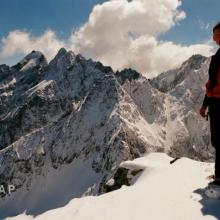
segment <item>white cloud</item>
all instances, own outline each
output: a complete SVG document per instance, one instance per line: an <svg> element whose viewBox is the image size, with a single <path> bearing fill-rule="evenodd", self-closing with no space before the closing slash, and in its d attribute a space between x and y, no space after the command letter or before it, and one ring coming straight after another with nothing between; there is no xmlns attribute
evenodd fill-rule
<svg viewBox="0 0 220 220"><path fill-rule="evenodd" d="M18 30L17 30L10 32L7 37L2 39L2 49L0 55L1 58L5 58L10 57L16 54L17 53L22 53L26 54L31 52L33 49L38 50L42 52L46 55L48 59L51 59L56 54L59 49L65 45L62 41L57 39L56 35L53 31L49 30L45 31L40 37L35 37L31 36L31 34L27 32Z"/></svg>
<svg viewBox="0 0 220 220"><path fill-rule="evenodd" d="M5 38L2 41L3 48L0 53L4 57L11 56L17 52L27 53L34 49L40 50L50 59L53 57L59 48L64 46L72 50L76 53L81 53L86 56L102 62L107 65L111 65L115 70L127 67L131 67L143 73L158 73L178 66L193 54L199 53L205 55L211 55L213 47L208 43L187 46L177 45L172 42L162 42L157 39L160 35L168 31L179 22L186 17L185 12L180 10L181 0L134 0L130 1L124 0L111 0L95 6L92 11L87 22L78 29L64 42L58 39L53 31L49 30L39 37L34 37L26 32L17 30L12 32Z"/></svg>
<svg viewBox="0 0 220 220"><path fill-rule="evenodd" d="M193 54L199 53L205 55L210 55L213 47L208 44L202 44L187 46L176 45L171 42L161 42L157 39L161 34L168 31L177 23L186 17L186 13L178 9L181 5L181 1L177 0L135 0L131 1L123 0L112 0L95 7L91 13L88 22L83 25L79 30L74 32L70 39L70 48L76 51L87 55L101 61L106 65L110 65L115 69L121 69L127 67L131 67L143 73L158 73L178 66Z"/></svg>

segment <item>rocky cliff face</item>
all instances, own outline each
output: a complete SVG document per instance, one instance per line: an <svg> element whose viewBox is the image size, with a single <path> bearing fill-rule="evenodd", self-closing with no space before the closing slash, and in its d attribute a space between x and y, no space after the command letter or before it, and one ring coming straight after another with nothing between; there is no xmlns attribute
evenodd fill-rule
<svg viewBox="0 0 220 220"><path fill-rule="evenodd" d="M203 101L204 96L205 92L205 84L208 78L208 70L210 59L199 55L194 55L188 60L184 62L180 68L166 72L161 74L157 77L150 80L150 84L154 87L178 101L183 107L176 111L175 115L173 119L171 119L178 123L175 131L171 138L173 140L173 144L171 152L171 155L184 155L191 158L200 160L204 160L211 159L212 155L213 149L210 143L209 122L202 119L199 115L199 109Z"/></svg>
<svg viewBox="0 0 220 220"><path fill-rule="evenodd" d="M199 104L201 104L204 92L204 84L207 77L207 68L209 60L203 57L195 56L183 64L181 68L162 74L155 79L149 80L133 70L129 69L114 73L110 67L103 66L100 62L94 62L72 52L61 49L53 60L48 64L44 56L39 52L34 51L28 55L16 65L11 67L4 65L0 65L0 101L0 180L4 183L10 183L16 186L16 192L0 200L0 206L6 210L9 206L11 211L5 211L4 215L12 213L19 213L25 209L32 214L37 214L50 208L61 206L74 197L102 193L103 186L113 175L122 161L136 158L147 152L156 151L163 151L174 156L186 156L196 159L206 160L212 158L212 149L209 143L209 132L207 122L199 117L197 113ZM48 194L51 199L48 202ZM42 203L46 198L47 202Z"/></svg>
<svg viewBox="0 0 220 220"><path fill-rule="evenodd" d="M174 97L183 102L185 106L197 110L201 105L201 101L204 97L204 85L207 80L208 74L208 68L210 59L204 57L200 55L194 55L188 60L184 62L180 68L169 71L161 74L157 77L151 80L150 79L150 84L155 87L160 91L168 94Z"/></svg>

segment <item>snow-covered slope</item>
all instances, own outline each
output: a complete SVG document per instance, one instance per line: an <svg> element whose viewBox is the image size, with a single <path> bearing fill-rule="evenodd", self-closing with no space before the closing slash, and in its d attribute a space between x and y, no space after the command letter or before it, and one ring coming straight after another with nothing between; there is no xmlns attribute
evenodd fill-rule
<svg viewBox="0 0 220 220"><path fill-rule="evenodd" d="M171 155L184 155L191 158L202 160L210 158L213 150L210 143L209 123L210 122L200 118L199 113L199 109L202 104L205 92L205 84L208 78L208 69L210 61L210 58L206 58L200 55L194 55L182 64L180 68L163 73L149 81L151 85L170 97L172 97L185 107L172 107L172 102L166 104L167 109L169 112L170 106L173 111L171 118L168 117L167 129L166 130L169 134L168 140L174 143L171 151ZM174 120L173 125L169 122ZM179 138L175 141L175 136Z"/></svg>
<svg viewBox="0 0 220 220"><path fill-rule="evenodd" d="M201 105L201 101L204 97L204 88L205 90L204 82L206 82L208 78L208 67L211 59L198 55L194 55L183 63L180 68L169 71L161 74L157 77L150 80L151 84L162 92L168 93L172 96L183 102L188 107L192 109L197 110Z"/></svg>
<svg viewBox="0 0 220 220"><path fill-rule="evenodd" d="M208 123L198 115L196 107L192 105L192 97L184 95L186 90L199 92L201 96L196 100L201 100L203 92L202 83L205 84L206 76L207 59L200 60L192 58L181 67L181 71L173 71L174 76L188 72L171 90L163 91L159 88L161 75L154 83L133 70L129 69L114 73L110 67L103 66L100 62L95 62L90 59L86 60L83 56L75 54L62 48L49 64L40 52L34 51L12 68L5 65L0 65L0 96L1 100L0 111L0 182L15 185L17 191L10 195L0 199L0 218L17 215L27 209L27 214L38 215L48 210L66 205L73 198L88 195L99 195L105 192L102 187L109 181L121 162L139 157L148 152L165 152L174 157L179 156L185 156L200 160L209 160L213 158L213 150L210 145ZM189 88L192 75L196 78L201 76L201 84L197 85L197 81ZM168 82L166 87L171 88ZM162 77L164 81L167 77Z"/></svg>
<svg viewBox="0 0 220 220"><path fill-rule="evenodd" d="M174 219L183 220L216 220L220 218L219 200L213 200L206 197L204 193L205 188L208 182L207 176L213 173L213 163L198 162L187 158L182 158L170 165L172 158L163 153L151 153L135 160L123 162L120 166L132 169L140 168L144 170L135 183L131 186L123 186L121 189L96 197L91 196L83 198L71 200L68 204L63 207L49 211L35 217L29 215L23 214L14 218L7 218L7 220L24 220L28 219L43 220L47 219L66 220L74 219L79 220L86 220L90 219L103 220L123 220L121 219L132 220L136 219L141 220L149 219L152 220L157 220L161 219L166 220Z"/></svg>

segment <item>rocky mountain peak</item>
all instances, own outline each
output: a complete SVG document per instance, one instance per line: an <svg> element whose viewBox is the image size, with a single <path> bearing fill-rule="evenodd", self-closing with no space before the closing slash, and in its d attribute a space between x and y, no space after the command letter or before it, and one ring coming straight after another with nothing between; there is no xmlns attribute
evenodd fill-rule
<svg viewBox="0 0 220 220"><path fill-rule="evenodd" d="M61 70L65 65L65 67L72 64L75 60L75 55L72 51L68 51L64 48L61 48L58 52L56 56L51 61L49 64L49 66L55 66L56 68Z"/></svg>
<svg viewBox="0 0 220 220"><path fill-rule="evenodd" d="M24 72L32 70L33 68L40 67L45 67L47 65L47 61L44 55L39 51L36 51L34 50L26 56L19 62L16 65L12 66L12 70L13 69L16 71L20 71Z"/></svg>
<svg viewBox="0 0 220 220"><path fill-rule="evenodd" d="M10 67L4 64L2 65L0 65L0 85L1 83L2 82L9 77L7 76L10 76Z"/></svg>
<svg viewBox="0 0 220 220"><path fill-rule="evenodd" d="M122 82L122 84L128 79L129 81L137 79L141 77L141 74L134 70L130 68L127 69L125 69L121 71L117 71L116 74L117 77L121 84Z"/></svg>
<svg viewBox="0 0 220 220"><path fill-rule="evenodd" d="M8 70L9 68L10 67L5 64L1 64L3 65L0 65L0 74Z"/></svg>
<svg viewBox="0 0 220 220"><path fill-rule="evenodd" d="M192 69L196 69L200 68L202 63L204 63L204 62L207 58L207 57L197 54L195 55L193 55L187 60L182 64L182 67L186 68L187 65L187 68Z"/></svg>
<svg viewBox="0 0 220 220"><path fill-rule="evenodd" d="M179 92L176 93L175 90L181 87L181 92L180 92L183 96L183 90L185 89L183 85L186 83L189 84L185 87L189 88L190 84L193 85L193 82L197 80L200 86L207 77L208 62L207 62L209 59L203 56L199 55L194 55L191 57L183 63L180 67L176 69L170 70L161 74L154 78L149 80L152 86L153 86L162 92L169 92L173 94L174 96L179 97ZM201 79L202 76L202 81Z"/></svg>
<svg viewBox="0 0 220 220"><path fill-rule="evenodd" d="M65 55L67 52L68 51L64 48L60 48L60 49L57 54L56 56L59 56L57 57Z"/></svg>

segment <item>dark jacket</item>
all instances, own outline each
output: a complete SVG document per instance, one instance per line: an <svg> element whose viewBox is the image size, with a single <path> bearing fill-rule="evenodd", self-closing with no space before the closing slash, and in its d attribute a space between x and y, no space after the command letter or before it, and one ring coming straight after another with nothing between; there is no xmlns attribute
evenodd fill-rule
<svg viewBox="0 0 220 220"><path fill-rule="evenodd" d="M206 84L206 93L203 102L203 106L205 107L209 106L210 97L215 97L220 98L220 82L219 84L220 76L220 48L219 48L216 53L216 54L212 56L209 68L209 73L208 71L209 77L209 79L207 83Z"/></svg>

